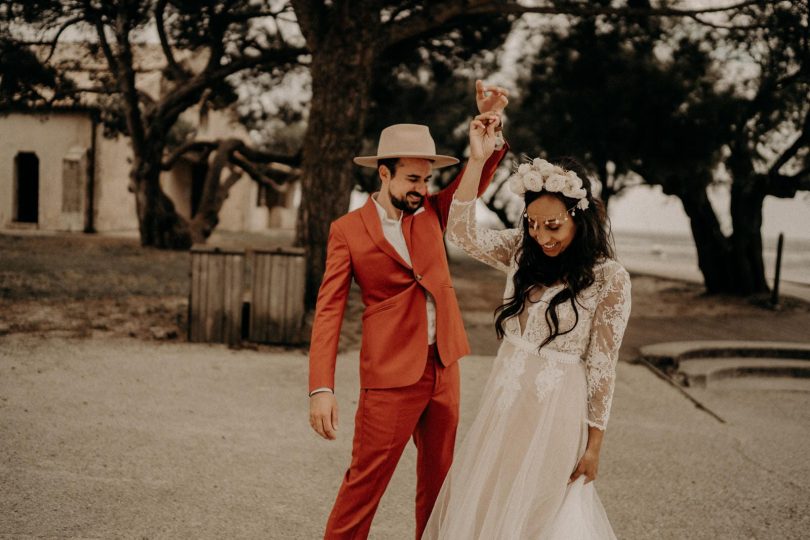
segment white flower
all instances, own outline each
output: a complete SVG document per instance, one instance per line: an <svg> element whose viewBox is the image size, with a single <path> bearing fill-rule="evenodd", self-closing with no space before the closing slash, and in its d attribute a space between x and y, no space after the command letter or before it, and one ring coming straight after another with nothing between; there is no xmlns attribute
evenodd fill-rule
<svg viewBox="0 0 810 540"><path fill-rule="evenodd" d="M523 178L520 174L513 174L508 180L510 190L514 193L519 196L523 196L526 190L524 185Z"/></svg>
<svg viewBox="0 0 810 540"><path fill-rule="evenodd" d="M518 168L517 172L521 175L522 175L526 173L531 169L531 165L528 163L522 163Z"/></svg>
<svg viewBox="0 0 810 540"><path fill-rule="evenodd" d="M580 199L586 195L582 195L588 192L581 186L571 185L571 180L569 177L568 182L562 192L566 197L570 197L573 199Z"/></svg>
<svg viewBox="0 0 810 540"><path fill-rule="evenodd" d="M555 173L555 166L547 161L540 159L538 164L538 159L535 159L533 164L536 170L546 177L551 175Z"/></svg>
<svg viewBox="0 0 810 540"><path fill-rule="evenodd" d="M541 191L544 186L544 180L542 175L533 170L523 175L523 183L526 191Z"/></svg>
<svg viewBox="0 0 810 540"><path fill-rule="evenodd" d="M566 171L566 175L568 178L568 185L573 189L578 189L582 187L583 183L579 176L573 171Z"/></svg>
<svg viewBox="0 0 810 540"><path fill-rule="evenodd" d="M586 210L589 206L589 201L583 196L578 202L576 206L578 208L582 210Z"/></svg>
<svg viewBox="0 0 810 540"><path fill-rule="evenodd" d="M553 174L547 178L545 182L545 189L550 192L562 192L567 184L567 177L563 175L559 174Z"/></svg>

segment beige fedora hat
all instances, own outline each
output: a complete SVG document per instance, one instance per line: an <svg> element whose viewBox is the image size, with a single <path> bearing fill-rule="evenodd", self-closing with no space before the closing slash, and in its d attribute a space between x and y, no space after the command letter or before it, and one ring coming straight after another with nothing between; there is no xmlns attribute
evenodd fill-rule
<svg viewBox="0 0 810 540"><path fill-rule="evenodd" d="M377 168L377 160L392 158L405 158L405 157L426 159L433 162L432 167L436 169L459 163L458 159L444 155L437 155L434 141L427 126L415 124L395 124L383 129L378 142L377 155L371 156L360 156L353 159L356 164L365 167Z"/></svg>

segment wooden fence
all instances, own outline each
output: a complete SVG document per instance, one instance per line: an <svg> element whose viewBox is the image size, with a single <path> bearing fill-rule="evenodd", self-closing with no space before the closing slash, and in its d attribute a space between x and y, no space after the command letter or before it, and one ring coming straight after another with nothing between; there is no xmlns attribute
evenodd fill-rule
<svg viewBox="0 0 810 540"><path fill-rule="evenodd" d="M295 344L302 342L301 329L305 313L304 304L305 278L306 274L304 252L303 248L280 248L275 250L253 251L250 256L252 273L250 322L249 340L254 342Z"/></svg>
<svg viewBox="0 0 810 540"><path fill-rule="evenodd" d="M251 342L268 343L299 344L303 341L302 330L304 316L305 262L303 248L280 248L272 250L251 250L246 254L241 250L230 250L205 246L194 246L191 250L191 285L189 307L189 342L217 342L235 346L246 338ZM244 288L246 284L250 285L249 291Z"/></svg>

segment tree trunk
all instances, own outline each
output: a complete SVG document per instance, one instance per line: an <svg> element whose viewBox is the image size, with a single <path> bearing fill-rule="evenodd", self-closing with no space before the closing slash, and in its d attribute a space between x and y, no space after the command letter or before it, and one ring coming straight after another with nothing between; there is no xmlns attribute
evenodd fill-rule
<svg viewBox="0 0 810 540"><path fill-rule="evenodd" d="M308 128L303 141L302 197L298 215L297 244L305 248L307 264L306 306L309 310L314 307L325 266L327 240L331 222L348 211L351 191L354 185L355 166L351 160L359 151L370 101L370 88L379 40L377 34L379 21L373 17L367 22L363 17L365 9L341 9L333 14L312 58L310 69L312 81L312 92Z"/></svg>
<svg viewBox="0 0 810 540"><path fill-rule="evenodd" d="M230 163L229 158L234 149L242 145L240 139L228 139L219 142L213 157L210 161L206 175L199 206L196 213L192 218L189 224L190 239L194 243L202 243L206 241L219 223L219 213L233 184L241 178L241 174L232 169L224 181L221 179L223 171Z"/></svg>
<svg viewBox="0 0 810 540"><path fill-rule="evenodd" d="M164 249L188 249L191 245L191 237L188 223L177 212L173 203L163 191L160 185L160 160L162 153L162 147L155 155L147 159L136 156L131 173L132 185L135 195L141 242L142 246L149 246Z"/></svg>
<svg viewBox="0 0 810 540"><path fill-rule="evenodd" d="M734 293L734 282L731 245L729 241L723 234L713 208L707 196L705 188L694 190L686 190L678 195L689 218L690 226L698 255L698 265L703 276L706 290L709 294Z"/></svg>
<svg viewBox="0 0 810 540"><path fill-rule="evenodd" d="M765 277L765 270L763 258L763 245L761 232L762 222L762 210L765 194L760 178L754 176L741 180L735 177L731 191L731 214L733 227L732 242L734 256L733 260L735 276L736 294L743 295L765 294L770 290Z"/></svg>
<svg viewBox="0 0 810 540"><path fill-rule="evenodd" d="M731 214L733 230L731 241L733 252L734 289L735 294L746 296L756 294L768 293L769 289L765 277L762 249L761 229L762 225L762 208L766 192L766 178L755 171L750 150L744 137L740 137L731 144L731 153L726 163L727 168L732 176L731 197Z"/></svg>

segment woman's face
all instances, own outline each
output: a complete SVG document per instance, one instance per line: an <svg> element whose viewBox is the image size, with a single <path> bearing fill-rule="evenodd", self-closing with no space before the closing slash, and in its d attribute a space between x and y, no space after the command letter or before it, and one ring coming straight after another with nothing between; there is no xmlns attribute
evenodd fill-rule
<svg viewBox="0 0 810 540"><path fill-rule="evenodd" d="M576 225L573 218L569 215L563 202L553 195L544 194L529 204L526 210L529 234L540 246L547 256L556 257L568 248L576 233Z"/></svg>

